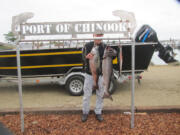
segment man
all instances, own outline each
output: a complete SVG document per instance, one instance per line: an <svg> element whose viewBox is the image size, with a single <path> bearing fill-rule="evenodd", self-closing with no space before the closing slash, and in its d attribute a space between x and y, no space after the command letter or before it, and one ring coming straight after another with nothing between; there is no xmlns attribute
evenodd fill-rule
<svg viewBox="0 0 180 135"><path fill-rule="evenodd" d="M93 82L93 78L91 73L89 64L89 60L93 58L93 53L92 55L91 51L94 46L99 46L98 50L99 52L101 69L102 67L102 62L104 51L104 50L106 46L107 45L103 44L101 39L96 39L98 40L94 40L94 42L90 42L85 45L83 49L83 53L84 67L85 75L84 90L83 103L82 112L83 110L82 118L82 122L84 122L87 120L90 108L90 99L92 95ZM98 82L98 90L96 90L96 103L95 110L94 110L96 115L96 119L101 122L102 121L103 121L102 113L103 103L103 96L104 92L103 85L102 70L100 69L99 77ZM99 31L94 34L93 35L94 38L99 37L103 37L103 33L100 31ZM107 53L111 53L112 50L111 50Z"/></svg>

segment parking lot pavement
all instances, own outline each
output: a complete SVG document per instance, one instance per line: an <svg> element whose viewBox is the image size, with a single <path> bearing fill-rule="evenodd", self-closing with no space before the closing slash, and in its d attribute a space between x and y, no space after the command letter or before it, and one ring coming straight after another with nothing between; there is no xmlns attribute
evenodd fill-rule
<svg viewBox="0 0 180 135"><path fill-rule="evenodd" d="M135 88L135 106L180 106L180 79L179 75L180 73L179 66L151 66L148 70L143 73L141 83L139 86L136 79ZM82 96L72 96L66 91L64 87L57 84L45 83L38 83L40 84L32 83L27 83L23 82L23 104L24 108L48 108L52 107L56 108L67 107L81 108L82 104ZM6 109L8 108L15 109L19 108L19 98L18 94L17 83L11 82L0 82L0 110ZM117 84L116 90L112 96L114 100L113 102L107 99L104 100L104 107L117 106L131 106L131 81L127 81L122 84ZM94 93L91 99L91 107L93 108L95 104L96 97Z"/></svg>

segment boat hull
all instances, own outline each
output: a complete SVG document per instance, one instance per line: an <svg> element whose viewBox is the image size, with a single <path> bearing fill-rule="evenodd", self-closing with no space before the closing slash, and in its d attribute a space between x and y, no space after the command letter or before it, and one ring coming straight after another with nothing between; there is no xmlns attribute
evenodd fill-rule
<svg viewBox="0 0 180 135"><path fill-rule="evenodd" d="M62 49L55 49L33 50L20 50L21 66L22 75L23 77L28 76L53 76L66 74L69 71L74 67L81 67L83 66L82 61L82 48L66 48ZM16 52L17 51L3 51L5 52L0 52L0 76L17 76ZM154 52L154 46L152 45L139 45L135 47L135 70L142 70L142 71L147 69L149 65L151 59ZM129 71L130 73L131 67L131 46L123 46L122 49L123 56L123 60L122 71ZM116 58L113 63L113 68L118 71L119 67L119 66L117 62L117 58ZM78 69L76 70L82 71L82 68Z"/></svg>

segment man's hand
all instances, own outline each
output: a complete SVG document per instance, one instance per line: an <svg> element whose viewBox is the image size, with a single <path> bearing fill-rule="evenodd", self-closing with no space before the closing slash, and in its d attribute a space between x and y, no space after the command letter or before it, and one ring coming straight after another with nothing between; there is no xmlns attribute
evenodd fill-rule
<svg viewBox="0 0 180 135"><path fill-rule="evenodd" d="M93 58L93 54L91 53L90 53L86 55L86 59L92 59Z"/></svg>
<svg viewBox="0 0 180 135"><path fill-rule="evenodd" d="M117 55L116 49L115 51L113 48L109 47L107 48L105 49L107 49L105 53L105 56L109 56L112 57Z"/></svg>

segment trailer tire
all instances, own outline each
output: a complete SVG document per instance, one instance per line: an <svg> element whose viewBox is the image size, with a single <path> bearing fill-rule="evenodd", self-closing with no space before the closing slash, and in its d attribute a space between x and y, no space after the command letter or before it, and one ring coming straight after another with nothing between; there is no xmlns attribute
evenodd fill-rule
<svg viewBox="0 0 180 135"><path fill-rule="evenodd" d="M80 75L73 75L75 76L71 76L67 81L65 86L66 90L68 90L71 95L76 96L81 96L83 93L84 79L84 77Z"/></svg>

